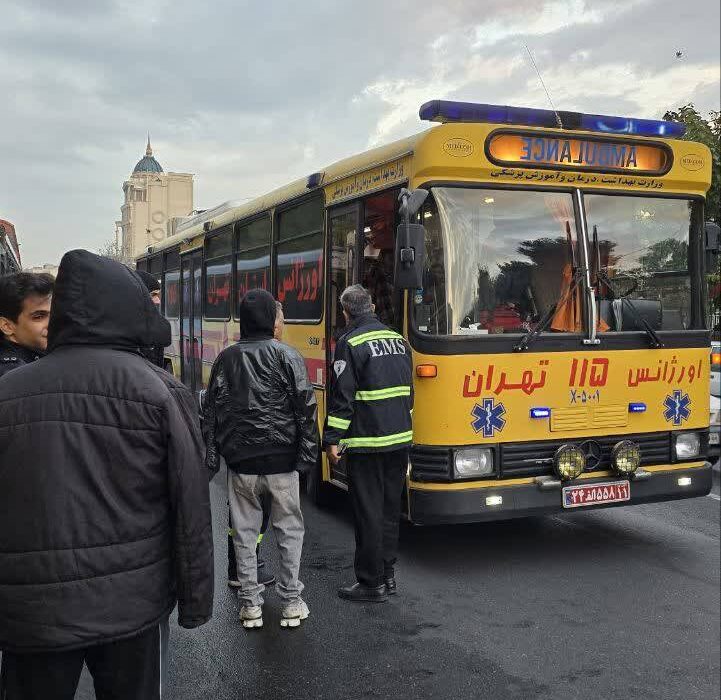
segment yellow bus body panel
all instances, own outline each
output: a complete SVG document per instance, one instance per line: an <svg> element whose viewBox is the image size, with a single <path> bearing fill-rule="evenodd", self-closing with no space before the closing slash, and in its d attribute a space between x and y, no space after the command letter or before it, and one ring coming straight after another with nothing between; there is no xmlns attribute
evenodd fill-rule
<svg viewBox="0 0 721 700"><path fill-rule="evenodd" d="M437 378L415 379L414 442L423 445L457 445L531 441L654 432L677 429L701 429L709 426L708 400L710 375L709 351L705 348L690 349L565 352L442 356L414 353L414 364L434 364L437 368ZM484 404L504 422L500 429L483 431ZM550 408L551 418L531 418L531 408ZM628 408L631 403L645 403L645 412L631 413ZM683 411L674 411L676 396L682 403Z"/></svg>
<svg viewBox="0 0 721 700"><path fill-rule="evenodd" d="M446 124L430 130L417 142L411 167L411 184L414 188L432 181L458 184L467 182L506 186L511 185L529 188L562 187L638 192L642 191L657 195L668 194L685 194L691 196L705 196L711 181L712 156L709 149L704 144L674 139L655 139L619 137L608 137L609 141L641 144L656 143L669 147L673 155L671 168L666 174L659 176L636 175L633 171L606 173L566 170L555 168L537 169L512 165L496 165L489 160L485 151L487 136L499 130L511 132L536 133L540 136L548 136L552 131L546 129L479 124ZM562 137L569 139L599 139L599 134L580 131L566 131ZM463 155L450 155L448 145L463 141L470 145Z"/></svg>

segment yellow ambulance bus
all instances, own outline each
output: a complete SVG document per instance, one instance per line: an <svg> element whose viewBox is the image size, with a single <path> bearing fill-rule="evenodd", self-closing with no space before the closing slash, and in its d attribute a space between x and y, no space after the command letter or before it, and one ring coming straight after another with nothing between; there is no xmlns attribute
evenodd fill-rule
<svg viewBox="0 0 721 700"><path fill-rule="evenodd" d="M202 391L218 351L239 339L237 308L245 290L261 286L282 301L286 318L285 341L300 349L317 392L320 424L324 420L335 343L345 330L338 297L347 284L360 283L371 291L380 321L404 334L412 347L415 371L414 445L410 453L405 504L408 520L421 524L469 522L700 496L710 492L709 437L709 333L706 328L704 202L711 178L711 154L705 146L682 139L684 126L669 122L433 100L421 107L420 118L436 124L422 133L339 162L255 200L240 204L228 203L184 221L173 236L149 247L136 263L163 279L163 312L173 325L173 343L167 354L168 368L195 392ZM320 501L336 488L347 489L346 465L331 466L323 459L307 480L309 492Z"/></svg>

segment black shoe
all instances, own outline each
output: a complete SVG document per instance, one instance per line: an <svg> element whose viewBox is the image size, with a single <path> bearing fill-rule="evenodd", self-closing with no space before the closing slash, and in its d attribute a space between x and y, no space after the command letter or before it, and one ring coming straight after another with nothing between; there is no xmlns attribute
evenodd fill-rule
<svg viewBox="0 0 721 700"><path fill-rule="evenodd" d="M355 602L375 602L379 603L387 601L388 597L385 584L375 587L368 587L358 583L338 589L338 594L340 598Z"/></svg>
<svg viewBox="0 0 721 700"><path fill-rule="evenodd" d="M389 577L384 577L384 581L388 596L389 595L393 595L397 593L397 588L396 581L394 576L387 576Z"/></svg>

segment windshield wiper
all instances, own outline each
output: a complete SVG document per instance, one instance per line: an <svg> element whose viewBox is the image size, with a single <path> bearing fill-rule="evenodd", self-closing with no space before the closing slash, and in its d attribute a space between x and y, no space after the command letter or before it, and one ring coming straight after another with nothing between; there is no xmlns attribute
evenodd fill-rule
<svg viewBox="0 0 721 700"><path fill-rule="evenodd" d="M651 342L652 347L657 348L665 347L663 343L653 328L641 314L631 300L628 295L634 291L637 285L635 285L625 294L619 294L614 284L600 265L600 249L597 228L594 224L592 241L593 251L593 260L595 264L596 284L599 282L603 283L613 294L614 299L621 299L622 308L625 303L635 321L643 327Z"/></svg>
<svg viewBox="0 0 721 700"><path fill-rule="evenodd" d="M582 270L576 270L569 286L565 293L557 303L551 306L538 324L535 329L524 335L518 344L513 347L514 351L519 352L526 350L546 328L555 314L556 310L564 304L569 296L574 292L583 275Z"/></svg>
<svg viewBox="0 0 721 700"><path fill-rule="evenodd" d="M583 270L577 267L576 257L571 234L570 224L567 220L566 225L566 232L570 255L571 267L573 275L568 288L561 298L553 305L548 310L541 320L533 330L524 335L518 344L513 347L514 351L521 352L527 349L546 328L555 314L556 310L564 304L570 295L574 292L580 281L583 275Z"/></svg>
<svg viewBox="0 0 721 700"><path fill-rule="evenodd" d="M625 303L635 321L643 327L651 342L651 346L655 348L665 347L663 343L654 329L641 314L628 296L619 294L614 284L607 275L599 270L598 275L598 279L610 289L614 295L614 299L621 299L622 306Z"/></svg>

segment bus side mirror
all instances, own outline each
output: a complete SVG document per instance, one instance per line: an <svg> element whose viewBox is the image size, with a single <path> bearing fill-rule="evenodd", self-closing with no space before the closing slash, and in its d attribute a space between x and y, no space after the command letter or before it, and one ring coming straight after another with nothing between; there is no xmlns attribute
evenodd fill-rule
<svg viewBox="0 0 721 700"><path fill-rule="evenodd" d="M397 229L395 253L394 282L396 289L417 289L423 287L423 277L425 246L425 228L419 224L408 224L402 223Z"/></svg>
<svg viewBox="0 0 721 700"><path fill-rule="evenodd" d="M398 199L400 203L399 213L403 221L397 229L395 248L394 283L396 289L416 289L422 287L425 246L425 230L422 225L410 223L412 217L416 215L429 195L429 191L424 189L409 190L402 187Z"/></svg>
<svg viewBox="0 0 721 700"><path fill-rule="evenodd" d="M719 263L719 255L721 251L721 227L713 222L709 221L705 223L705 242L706 272L710 273L718 271Z"/></svg>

